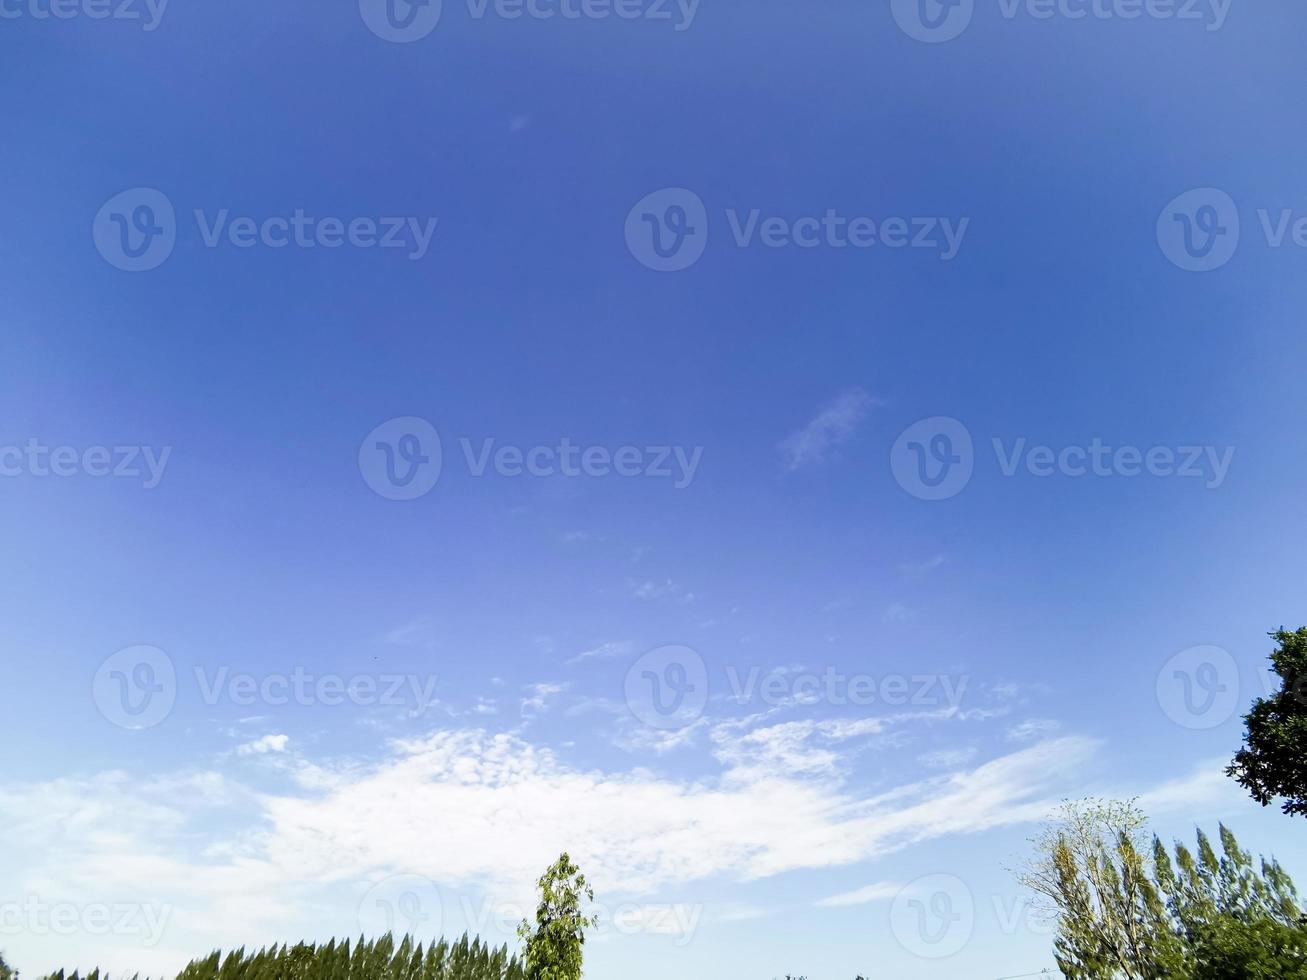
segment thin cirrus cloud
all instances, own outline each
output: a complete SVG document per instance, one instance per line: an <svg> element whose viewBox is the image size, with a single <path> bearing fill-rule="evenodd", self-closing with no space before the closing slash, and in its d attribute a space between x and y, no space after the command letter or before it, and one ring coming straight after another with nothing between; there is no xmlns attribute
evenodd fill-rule
<svg viewBox="0 0 1307 980"><path fill-rule="evenodd" d="M782 441L778 447L787 470L794 471L824 462L832 450L852 437L858 426L876 403L870 394L861 388L852 388L842 393L805 425Z"/></svg>
<svg viewBox="0 0 1307 980"><path fill-rule="evenodd" d="M606 642L585 650L564 662L568 665L573 665L591 659L605 660L628 656L634 653L634 644L627 642Z"/></svg>
<svg viewBox="0 0 1307 980"><path fill-rule="evenodd" d="M820 900L815 903L818 907L827 908L832 908L862 905L894 898L902 889L901 885L891 882L880 882L855 890L831 896Z"/></svg>

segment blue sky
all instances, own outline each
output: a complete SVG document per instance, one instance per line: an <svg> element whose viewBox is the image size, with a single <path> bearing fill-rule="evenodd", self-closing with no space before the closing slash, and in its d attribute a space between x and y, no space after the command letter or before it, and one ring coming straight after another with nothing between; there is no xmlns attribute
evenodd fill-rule
<svg viewBox="0 0 1307 980"><path fill-rule="evenodd" d="M23 971L94 965L159 973L215 946L357 934L390 904L422 927L471 928L499 941L543 866L566 847L592 875L607 924L588 949L590 977L812 977L997 977L1051 968L1050 941L1007 871L1052 803L1089 794L1139 795L1164 837L1227 820L1246 843L1307 876L1307 854L1290 819L1254 806L1220 772L1242 733L1238 715L1265 684L1266 630L1301 625L1302 313L1307 297L1300 6L1281 0L1184 5L962 3L627 2L628 17L511 15L512 5L416 7L347 3L312 11L261 4L118 6L0 2L5 100L0 251L0 511L5 549L0 701L11 743L0 791L7 826L0 950Z"/></svg>

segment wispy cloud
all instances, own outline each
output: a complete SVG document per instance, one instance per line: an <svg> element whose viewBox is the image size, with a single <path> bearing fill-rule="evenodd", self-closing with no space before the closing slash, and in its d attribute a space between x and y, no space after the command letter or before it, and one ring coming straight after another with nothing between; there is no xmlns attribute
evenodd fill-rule
<svg viewBox="0 0 1307 980"><path fill-rule="evenodd" d="M665 579L661 582L649 579L639 581L633 580L628 583L631 595L636 598L644 600L669 599L684 603L694 602L695 598L694 593L688 591L678 583L670 579Z"/></svg>
<svg viewBox="0 0 1307 980"><path fill-rule="evenodd" d="M905 563L900 566L900 573L903 578L912 581L917 581L925 578L932 572L946 564L948 559L946 555L936 555L931 558L916 562Z"/></svg>
<svg viewBox="0 0 1307 980"><path fill-rule="evenodd" d="M422 616L405 623L390 630L383 635L383 642L393 645L433 647L435 642L434 625L430 617Z"/></svg>
<svg viewBox="0 0 1307 980"><path fill-rule="evenodd" d="M1009 741L1024 742L1046 737L1060 730L1061 726L1057 721L1046 719L1028 719L1008 729L1006 734Z"/></svg>
<svg viewBox="0 0 1307 980"><path fill-rule="evenodd" d="M1138 802L1145 813L1159 816L1179 811L1190 814L1196 811L1237 811L1248 806L1248 797L1239 785L1224 774L1224 767L1229 763L1227 758L1214 758L1201 765L1188 775L1167 781L1139 796Z"/></svg>
<svg viewBox="0 0 1307 980"><path fill-rule="evenodd" d="M566 664L571 665L590 659L599 659L604 660L630 656L634 651L634 645L626 641L619 641L615 642L606 642L587 650L583 651L565 662Z"/></svg>
<svg viewBox="0 0 1307 980"><path fill-rule="evenodd" d="M825 461L833 448L848 440L876 402L863 388L853 388L843 393L823 409L806 425L783 440L779 447L784 464L788 470L793 471Z"/></svg>
<svg viewBox="0 0 1307 980"><path fill-rule="evenodd" d="M902 890L902 886L896 883L888 882L880 882L856 890L835 895L820 900L815 903L818 907L829 908L862 905L893 898Z"/></svg>
<svg viewBox="0 0 1307 980"><path fill-rule="evenodd" d="M534 683L527 686L528 695L520 701L521 716L525 719L535 718L547 711L552 702L559 698L568 688L567 684L548 682Z"/></svg>
<svg viewBox="0 0 1307 980"><path fill-rule="evenodd" d="M911 609L905 604L901 602L895 602L886 608L882 615L882 621L888 623L906 623L912 621L916 615L915 611Z"/></svg>
<svg viewBox="0 0 1307 980"><path fill-rule="evenodd" d="M973 760L979 751L973 746L968 746L929 752L918 757L921 764L929 768L942 769L958 768L967 764Z"/></svg>

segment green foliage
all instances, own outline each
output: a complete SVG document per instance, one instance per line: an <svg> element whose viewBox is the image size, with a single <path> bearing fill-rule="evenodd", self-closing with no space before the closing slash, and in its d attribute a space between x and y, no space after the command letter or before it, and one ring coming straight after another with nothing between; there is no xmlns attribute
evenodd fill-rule
<svg viewBox="0 0 1307 980"><path fill-rule="evenodd" d="M10 968L2 956L0 956L0 980L17 980L18 972Z"/></svg>
<svg viewBox="0 0 1307 980"><path fill-rule="evenodd" d="M524 920L517 931L525 943L524 956L528 980L578 980L581 976L585 928L597 926L597 917L584 915L581 908L582 899L593 901L593 891L578 867L572 863L568 854L564 852L537 882L540 894L534 931Z"/></svg>
<svg viewBox="0 0 1307 980"><path fill-rule="evenodd" d="M1067 980L1105 980L1121 976L1131 978L1169 977L1182 959L1181 943L1170 928L1164 900L1148 873L1143 815L1133 803L1090 800L1064 804L1059 819L1035 839L1037 856L1017 878L1048 902L1041 910L1056 917L1059 926L1053 953Z"/></svg>
<svg viewBox="0 0 1307 980"><path fill-rule="evenodd" d="M1220 827L1221 857L1200 831L1196 855L1177 843L1174 862L1159 839L1153 838L1150 857L1143 841L1143 817L1134 804L1092 801L1065 804L1061 818L1036 839L1037 857L1018 879L1047 899L1059 925L1054 948L1058 966L1068 980L1272 980L1307 980L1307 928L1292 881L1277 862L1262 860L1258 866L1226 827Z"/></svg>
<svg viewBox="0 0 1307 980"><path fill-rule="evenodd" d="M1307 743L1307 626L1292 632L1281 629L1269 635L1277 641L1277 649L1271 654L1272 670L1281 678L1281 689L1270 697L1257 700L1245 718L1246 728L1245 744L1226 771L1251 793L1255 800L1266 807L1278 797L1285 800L1282 809L1287 814L1307 815L1307 754L1303 750Z"/></svg>
<svg viewBox="0 0 1307 980"><path fill-rule="evenodd" d="M1199 831L1196 856L1181 844L1176 844L1174 866L1160 841L1155 842L1155 862L1158 884L1167 896L1168 906L1187 949L1185 976L1196 980L1248 980L1252 978L1307 980L1307 932L1292 880L1277 862L1264 860L1255 866L1251 854L1241 849L1231 830L1220 826L1221 854L1219 858L1206 835Z"/></svg>
<svg viewBox="0 0 1307 980"><path fill-rule="evenodd" d="M190 963L178 975L177 980L526 980L520 961L504 947L494 949L465 935L453 945L443 940L425 947L406 936L397 946L391 934L372 941L359 940L353 947L349 941L273 946L249 954L242 948L224 955L218 952ZM47 980L101 980L98 970L81 977L75 973L66 978L62 970Z"/></svg>

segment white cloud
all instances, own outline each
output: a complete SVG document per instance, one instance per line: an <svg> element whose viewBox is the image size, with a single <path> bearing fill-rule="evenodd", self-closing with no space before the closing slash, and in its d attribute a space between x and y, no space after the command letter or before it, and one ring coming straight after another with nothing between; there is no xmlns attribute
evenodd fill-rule
<svg viewBox="0 0 1307 980"><path fill-rule="evenodd" d="M666 579L661 582L652 580L636 581L632 580L628 584L632 596L641 600L670 599L684 603L694 602L695 598L694 594L685 590L681 585L670 579Z"/></svg>
<svg viewBox="0 0 1307 980"><path fill-rule="evenodd" d="M1180 810L1189 815L1208 813L1219 813L1245 808L1250 804L1245 791L1234 781L1223 773L1229 759L1215 758L1201 765L1191 774L1164 782L1138 798L1139 805L1147 815L1164 815Z"/></svg>
<svg viewBox="0 0 1307 980"><path fill-rule="evenodd" d="M888 882L880 882L856 890L831 896L816 902L816 906L826 908L862 905L893 898L902 890L902 886L896 883Z"/></svg>
<svg viewBox="0 0 1307 980"><path fill-rule="evenodd" d="M894 602L887 608L882 615L882 621L888 623L906 623L915 619L916 613L908 607L903 602Z"/></svg>
<svg viewBox="0 0 1307 980"><path fill-rule="evenodd" d="M659 729L644 725L621 728L613 738L615 745L629 751L651 751L659 756L690 745L696 741L698 733L709 726L707 719L699 719L694 722L675 729Z"/></svg>
<svg viewBox="0 0 1307 980"><path fill-rule="evenodd" d="M1046 719L1028 719L1008 729L1006 736L1009 741L1024 742L1046 737L1060 730L1061 726L1057 721Z"/></svg>
<svg viewBox="0 0 1307 980"><path fill-rule="evenodd" d="M349 933L362 893L376 880L396 873L426 875L450 896L476 891L528 900L535 877L566 848L604 896L641 895L716 878L745 882L795 870L849 866L922 841L1042 818L1067 789L1064 779L1095 750L1092 742L1072 737L1026 748L966 771L899 784L868 797L847 784L838 746L881 737L882 720L860 719L770 726L732 742L717 740L721 773L678 780L639 769L612 771L572 766L516 735L449 729L393 744L379 760L312 761L288 756L289 788L255 793L213 772L141 781L121 773L0 789L0 818L26 846L0 869L15 892L75 897L84 902L134 896L175 906L161 956L175 949L174 969L198 948L270 941L284 934ZM126 967L130 957L111 959L102 947L84 953Z"/></svg>
<svg viewBox="0 0 1307 980"><path fill-rule="evenodd" d="M569 850L599 888L643 894L672 883L682 884L725 873L747 880L796 869L843 865L947 833L964 833L1043 816L1052 802L1040 796L1058 782L1057 774L1088 756L1094 745L1085 740L1065 738L997 759L968 772L906 785L869 799L858 799L835 780L811 780L755 769L744 779L729 771L717 784L661 779L641 770L619 774L570 768L549 752L513 736L446 730L421 739L395 744L393 756L368 770L343 772L320 783L325 792L309 797L268 797L264 814L272 828L269 851L295 855L298 866L331 878L399 868L457 883L487 880L506 884L531 880L563 847ZM432 813L441 813L441 834L430 834Z"/></svg>
<svg viewBox="0 0 1307 980"><path fill-rule="evenodd" d="M280 753L286 750L289 740L289 736L282 734L269 734L257 739L240 745L237 749L238 755L258 755L272 753Z"/></svg>
<svg viewBox="0 0 1307 980"><path fill-rule="evenodd" d="M542 682L527 686L528 695L520 701L520 708L522 717L528 719L536 717L548 710L550 704L568 689L568 684Z"/></svg>
<svg viewBox="0 0 1307 980"><path fill-rule="evenodd" d="M590 659L612 659L631 655L634 651L634 645L629 642L606 642L580 653L566 661L566 664L571 665Z"/></svg>
<svg viewBox="0 0 1307 980"><path fill-rule="evenodd" d="M968 763L974 759L978 750L973 746L939 750L923 754L919 757L919 761L927 767L943 769L959 767Z"/></svg>
<svg viewBox="0 0 1307 980"><path fill-rule="evenodd" d="M435 638L433 621L428 617L423 616L412 620L388 631L383 638L383 642L393 645L407 646L418 645L430 648L434 646Z"/></svg>
<svg viewBox="0 0 1307 980"><path fill-rule="evenodd" d="M946 564L948 559L945 555L936 555L928 559L912 563L906 563L900 566L900 573L906 580L919 580L924 578L932 572Z"/></svg>
<svg viewBox="0 0 1307 980"><path fill-rule="evenodd" d="M791 471L825 461L831 449L849 439L875 402L864 389L854 388L843 393L827 406L806 425L786 438L779 447L786 468Z"/></svg>

